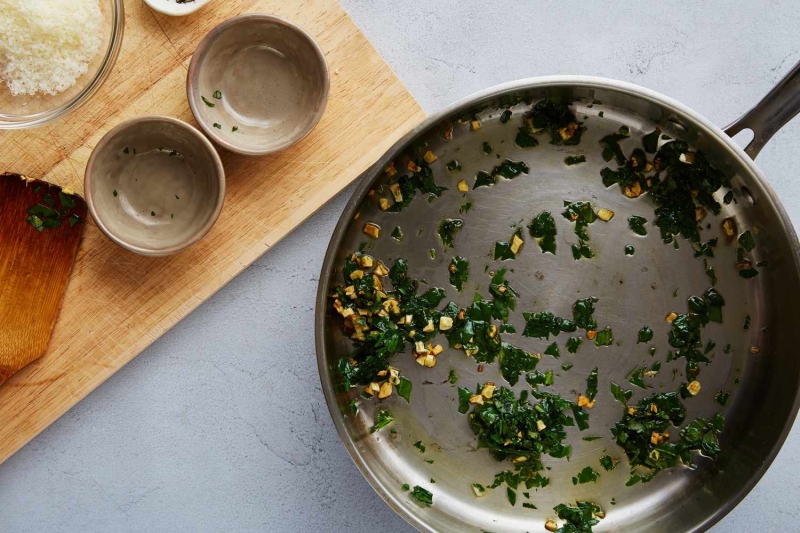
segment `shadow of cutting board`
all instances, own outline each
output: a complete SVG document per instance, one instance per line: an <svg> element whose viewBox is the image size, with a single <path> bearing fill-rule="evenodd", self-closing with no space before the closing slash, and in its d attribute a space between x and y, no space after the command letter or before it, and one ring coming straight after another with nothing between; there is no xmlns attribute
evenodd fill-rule
<svg viewBox="0 0 800 533"><path fill-rule="evenodd" d="M0 171L12 171L83 191L83 172L92 149L106 131L126 119L147 114L171 115L195 125L186 99L185 78L191 54L202 37L219 22L245 12L266 12L289 18L313 34L326 53L331 73L330 101L323 120L312 133L298 145L278 155L250 159L221 151L227 175L227 199L218 223L204 240L180 255L167 258L144 258L111 244L92 223L88 223L49 348L44 357L20 371L0 388L0 463L6 459L147 347L366 170L404 133L425 117L423 111L335 0L292 1L276 0L216 0L191 17L171 18L153 12L140 0L126 0L126 24L123 50L113 72L97 96L80 110L53 124L34 130L0 133Z"/></svg>

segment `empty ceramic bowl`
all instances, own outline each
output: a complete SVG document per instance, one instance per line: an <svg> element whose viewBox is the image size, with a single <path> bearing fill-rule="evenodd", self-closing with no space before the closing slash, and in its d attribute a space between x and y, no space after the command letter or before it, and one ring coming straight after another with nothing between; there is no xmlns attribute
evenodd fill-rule
<svg viewBox="0 0 800 533"><path fill-rule="evenodd" d="M226 21L215 28L201 41L191 60L187 80L187 94L192 112L203 130L211 139L226 149L246 155L262 155L283 150L305 137L320 120L326 106L329 87L329 76L326 60L320 47L307 32L287 20L264 14L245 14Z"/></svg>
<svg viewBox="0 0 800 533"><path fill-rule="evenodd" d="M182 121L169 117L154 116L137 118L120 124L105 135L97 145L88 162L85 175L85 196L91 215L100 229L114 242L141 255L160 256L178 252L198 241L207 234L217 219L222 208L225 190L225 178L222 163L213 145L199 131Z"/></svg>

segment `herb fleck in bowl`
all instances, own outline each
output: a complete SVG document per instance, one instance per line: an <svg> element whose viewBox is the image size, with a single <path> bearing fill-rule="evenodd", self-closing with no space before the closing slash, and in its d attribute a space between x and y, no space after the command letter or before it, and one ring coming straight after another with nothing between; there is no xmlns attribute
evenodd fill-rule
<svg viewBox="0 0 800 533"><path fill-rule="evenodd" d="M326 107L329 88L329 73L323 51L307 32L289 21L267 14L245 14L222 23L211 31L202 41L192 57L187 78L187 93L192 112L203 130L209 137L224 148L245 155L263 155L283 150L299 141L309 133L320 120Z"/></svg>
<svg viewBox="0 0 800 533"><path fill-rule="evenodd" d="M91 214L98 226L113 242L138 254L152 256L169 255L183 250L203 238L215 223L222 208L225 190L224 170L218 154L209 140L193 127L175 118L154 116L136 118L119 125L106 134L97 145L88 162L85 175L85 197Z"/></svg>

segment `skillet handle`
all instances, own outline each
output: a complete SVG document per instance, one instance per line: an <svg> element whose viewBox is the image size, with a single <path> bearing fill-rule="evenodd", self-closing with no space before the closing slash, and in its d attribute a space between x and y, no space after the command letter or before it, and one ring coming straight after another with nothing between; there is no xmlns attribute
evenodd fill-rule
<svg viewBox="0 0 800 533"><path fill-rule="evenodd" d="M725 133L731 137L748 128L753 131L754 137L744 150L754 160L758 154L771 137L800 111L800 63L797 63L763 99L745 114L724 129Z"/></svg>

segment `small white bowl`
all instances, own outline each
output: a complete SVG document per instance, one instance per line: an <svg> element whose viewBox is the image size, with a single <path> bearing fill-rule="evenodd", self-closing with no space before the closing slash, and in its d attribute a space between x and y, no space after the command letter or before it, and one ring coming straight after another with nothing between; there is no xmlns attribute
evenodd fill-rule
<svg viewBox="0 0 800 533"><path fill-rule="evenodd" d="M209 0L194 0L183 3L179 3L175 0L145 0L146 4L156 11L169 16L185 16L195 12L211 1Z"/></svg>

